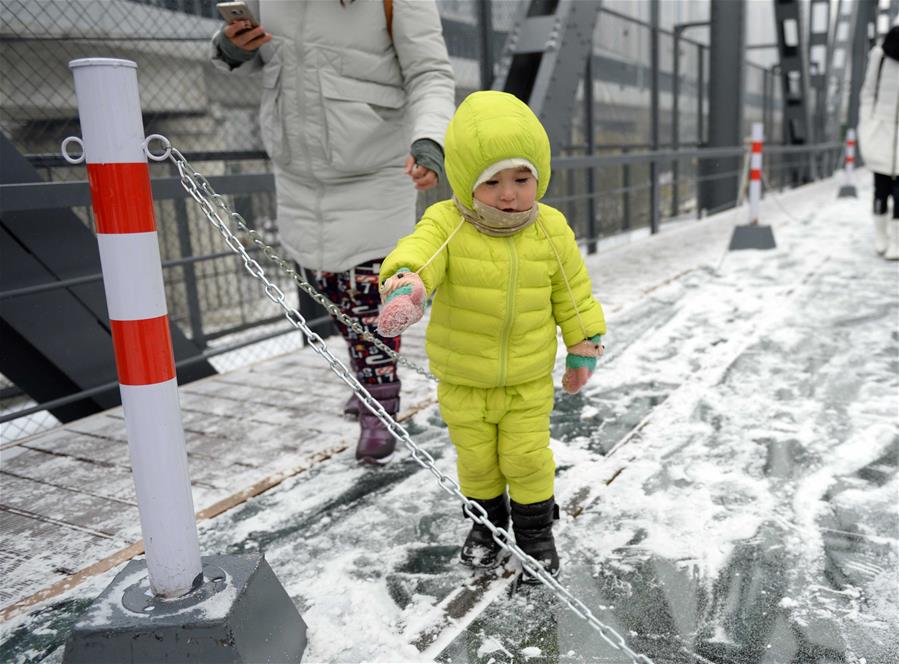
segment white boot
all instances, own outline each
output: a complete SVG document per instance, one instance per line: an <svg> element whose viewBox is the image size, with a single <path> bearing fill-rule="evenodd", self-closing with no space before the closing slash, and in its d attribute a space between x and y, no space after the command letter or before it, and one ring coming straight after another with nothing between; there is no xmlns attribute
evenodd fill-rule
<svg viewBox="0 0 899 664"><path fill-rule="evenodd" d="M887 227L887 245L884 256L888 260L899 260L899 219L889 219Z"/></svg>
<svg viewBox="0 0 899 664"><path fill-rule="evenodd" d="M875 249L878 254L883 254L886 250L888 242L887 231L888 218L887 214L873 214L875 229Z"/></svg>

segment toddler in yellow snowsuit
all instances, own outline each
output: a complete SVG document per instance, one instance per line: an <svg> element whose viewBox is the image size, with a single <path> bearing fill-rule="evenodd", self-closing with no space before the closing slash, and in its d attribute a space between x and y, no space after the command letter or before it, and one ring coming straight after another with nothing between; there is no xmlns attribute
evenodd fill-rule
<svg viewBox="0 0 899 664"><path fill-rule="evenodd" d="M463 493L483 506L493 524L507 528L510 511L505 493L508 485L516 543L555 575L560 567L550 527L559 514L554 499L554 461L549 445L549 419L554 399L552 375L556 354L558 325L569 353L563 386L570 392L578 391L593 371L606 327L601 306L593 297L590 279L572 232L562 212L537 202L545 193L550 179L550 145L544 128L526 104L506 92L484 91L471 94L459 107L445 134L445 168L454 197L429 207L413 233L400 241L381 266L382 299L381 332L396 335L420 316L423 294L436 292L425 342L432 372L439 379L438 400L458 455L458 476ZM475 523L462 549L462 562L475 567L495 566L499 549L487 529ZM399 303L416 312L414 316L395 315Z"/></svg>

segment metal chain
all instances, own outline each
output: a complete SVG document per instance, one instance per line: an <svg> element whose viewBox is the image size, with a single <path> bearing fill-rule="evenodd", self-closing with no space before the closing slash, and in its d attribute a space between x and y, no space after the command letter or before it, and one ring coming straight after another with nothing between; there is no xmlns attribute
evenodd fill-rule
<svg viewBox="0 0 899 664"><path fill-rule="evenodd" d="M623 637L611 627L600 621L585 604L570 593L533 558L521 550L513 541L509 532L492 524L482 506L464 496L455 480L439 471L433 456L413 442L408 431L391 417L379 402L371 396L351 371L330 352L321 336L310 329L301 313L287 303L285 293L266 276L264 269L250 255L219 214L217 208L233 219L239 218L247 228L241 216L233 213L220 195L216 194L204 176L193 169L180 152L173 148L170 156L178 169L182 185L200 206L208 220L223 238L228 247L240 256L247 271L264 284L264 294L274 303L279 306L289 323L304 334L313 350L328 362L331 369L354 393L362 404L375 415L394 437L406 446L414 460L433 475L442 489L463 503L463 510L467 516L491 532L494 540L504 550L519 560L523 569L553 591L568 608L594 628L609 645L627 655L634 663L653 664L647 656L633 651L627 645Z"/></svg>
<svg viewBox="0 0 899 664"><path fill-rule="evenodd" d="M325 309L332 316L344 324L368 342L380 349L396 362L433 382L438 382L437 378L429 372L395 351L362 326L359 320L343 313L338 306L308 283L293 266L293 262L278 255L272 246L266 243L260 234L249 225L241 214L230 209L222 196L214 192L206 179L198 173L194 173L204 188L205 192L222 211L233 220L239 230L247 235L254 245L258 247L269 261L273 263L301 289ZM173 156L173 161L177 161Z"/></svg>

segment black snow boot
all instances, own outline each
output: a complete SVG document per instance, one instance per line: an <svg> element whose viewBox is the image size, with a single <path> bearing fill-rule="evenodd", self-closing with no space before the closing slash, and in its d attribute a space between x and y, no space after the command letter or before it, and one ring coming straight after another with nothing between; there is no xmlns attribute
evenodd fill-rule
<svg viewBox="0 0 899 664"><path fill-rule="evenodd" d="M556 577L559 573L560 564L552 533L553 522L559 518L558 508L553 496L547 500L539 503L523 504L511 501L511 515L516 543L520 549L538 561L551 576ZM539 580L524 571L521 579L522 583L538 584Z"/></svg>
<svg viewBox="0 0 899 664"><path fill-rule="evenodd" d="M499 544L494 540L491 532L487 527L475 522L467 536L460 555L461 562L465 565L475 568L492 568L496 566L501 548ZM507 529L509 521L509 509L505 493L497 497L485 500L468 498L479 505L486 511L489 520L495 527Z"/></svg>

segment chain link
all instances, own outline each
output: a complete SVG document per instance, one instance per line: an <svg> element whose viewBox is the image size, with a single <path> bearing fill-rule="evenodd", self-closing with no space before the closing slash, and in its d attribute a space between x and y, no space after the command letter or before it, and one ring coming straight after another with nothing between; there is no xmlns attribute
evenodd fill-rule
<svg viewBox="0 0 899 664"><path fill-rule="evenodd" d="M301 313L287 304L284 292L266 276L265 271L249 253L219 214L219 209L253 239L253 243L286 273L292 275L297 284L331 313L349 325L351 320L343 316L335 305L319 294L296 274L289 262L277 256L247 224L241 215L232 211L222 196L216 193L203 175L195 171L178 150L172 147L170 157L177 167L183 187L200 206L208 220L234 252L239 255L249 273L263 283L265 296L279 306L288 322L304 334L313 350L327 361L331 369L354 393L362 404L375 415L394 437L405 445L416 462L434 475L442 489L460 501L467 516L491 532L494 540L505 551L520 561L523 569L553 591L566 606L595 629L609 645L625 654L634 662L641 664L654 664L647 656L631 650L619 633L596 618L587 606L568 591L533 558L525 553L515 544L507 531L492 524L482 506L464 496L455 480L438 469L432 455L415 444L407 430L390 416L380 403L370 395L353 373L331 353L321 336L310 329ZM419 372L433 379L424 369L413 367ZM357 325L352 328L359 333L362 326Z"/></svg>
<svg viewBox="0 0 899 664"><path fill-rule="evenodd" d="M399 354L362 326L359 320L343 313L338 306L308 283L293 266L293 262L278 255L273 247L267 244L259 233L250 226L241 214L230 209L223 197L215 192L206 178L198 173L194 173L199 189L214 202L215 206L231 219L240 231L246 234L254 245L258 247L266 258L280 269L282 273L292 279L298 287L320 305L332 316L344 324L365 340L378 348L399 364L434 382L438 380L434 375ZM254 277L260 278L259 274L251 272ZM173 161L177 164L177 159L173 157Z"/></svg>

